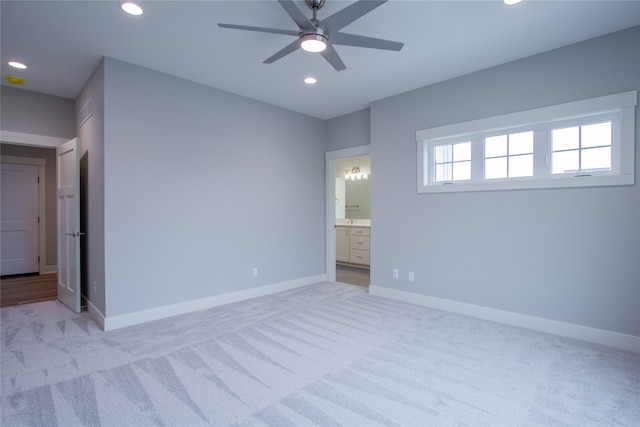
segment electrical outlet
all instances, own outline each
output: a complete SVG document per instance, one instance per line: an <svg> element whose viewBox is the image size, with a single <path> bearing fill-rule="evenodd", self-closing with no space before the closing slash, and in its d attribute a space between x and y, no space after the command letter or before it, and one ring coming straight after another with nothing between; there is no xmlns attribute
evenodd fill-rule
<svg viewBox="0 0 640 427"><path fill-rule="evenodd" d="M414 272L409 272L408 275L408 280L412 282L416 280L415 279Z"/></svg>
<svg viewBox="0 0 640 427"><path fill-rule="evenodd" d="M392 272L392 275L394 279L398 279L399 277L399 273L398 269L394 268Z"/></svg>
<svg viewBox="0 0 640 427"><path fill-rule="evenodd" d="M258 275L258 268L256 267L255 266L252 270L252 275L253 277L257 277Z"/></svg>

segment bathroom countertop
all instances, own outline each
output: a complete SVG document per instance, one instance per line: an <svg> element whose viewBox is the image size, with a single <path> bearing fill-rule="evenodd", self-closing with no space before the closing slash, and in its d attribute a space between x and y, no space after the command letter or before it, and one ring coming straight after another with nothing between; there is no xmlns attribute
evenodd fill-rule
<svg viewBox="0 0 640 427"><path fill-rule="evenodd" d="M340 220L336 220L335 226L339 226L358 227L370 227L370 219L354 219L352 223L350 219L338 219Z"/></svg>

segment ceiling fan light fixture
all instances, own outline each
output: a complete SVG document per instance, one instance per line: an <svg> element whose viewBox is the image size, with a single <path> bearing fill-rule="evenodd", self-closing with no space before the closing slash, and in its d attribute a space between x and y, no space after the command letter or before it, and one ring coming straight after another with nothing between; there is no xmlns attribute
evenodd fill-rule
<svg viewBox="0 0 640 427"><path fill-rule="evenodd" d="M316 33L306 34L301 37L301 48L308 52L316 53L324 51L326 48L327 43L327 39L324 35Z"/></svg>

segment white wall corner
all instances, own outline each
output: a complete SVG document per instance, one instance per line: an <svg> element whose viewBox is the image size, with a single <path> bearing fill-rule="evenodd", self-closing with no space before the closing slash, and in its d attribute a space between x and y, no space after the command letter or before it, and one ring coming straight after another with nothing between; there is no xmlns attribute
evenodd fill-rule
<svg viewBox="0 0 640 427"><path fill-rule="evenodd" d="M506 311L418 294L411 292L396 290L380 286L370 285L368 294L434 309L497 322L532 330L603 345L637 353L640 353L640 336L635 336L574 324Z"/></svg>
<svg viewBox="0 0 640 427"><path fill-rule="evenodd" d="M103 317L101 321L92 314L105 331L117 329L188 313L263 296L285 291L326 281L326 274L306 277L289 281L272 284L205 298L130 313L108 317Z"/></svg>

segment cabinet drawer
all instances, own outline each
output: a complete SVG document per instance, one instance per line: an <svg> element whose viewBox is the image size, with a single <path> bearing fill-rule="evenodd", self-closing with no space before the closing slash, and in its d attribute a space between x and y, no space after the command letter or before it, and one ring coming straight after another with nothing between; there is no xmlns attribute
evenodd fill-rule
<svg viewBox="0 0 640 427"><path fill-rule="evenodd" d="M369 236L353 235L350 238L350 248L352 249L367 250L367 252L370 248L370 238Z"/></svg>
<svg viewBox="0 0 640 427"><path fill-rule="evenodd" d="M369 236L370 234L370 228L368 227L350 227L351 229L351 234L352 236L356 235L365 236Z"/></svg>
<svg viewBox="0 0 640 427"><path fill-rule="evenodd" d="M365 250L354 249L350 249L350 263L355 264L369 265L370 263L370 252Z"/></svg>

